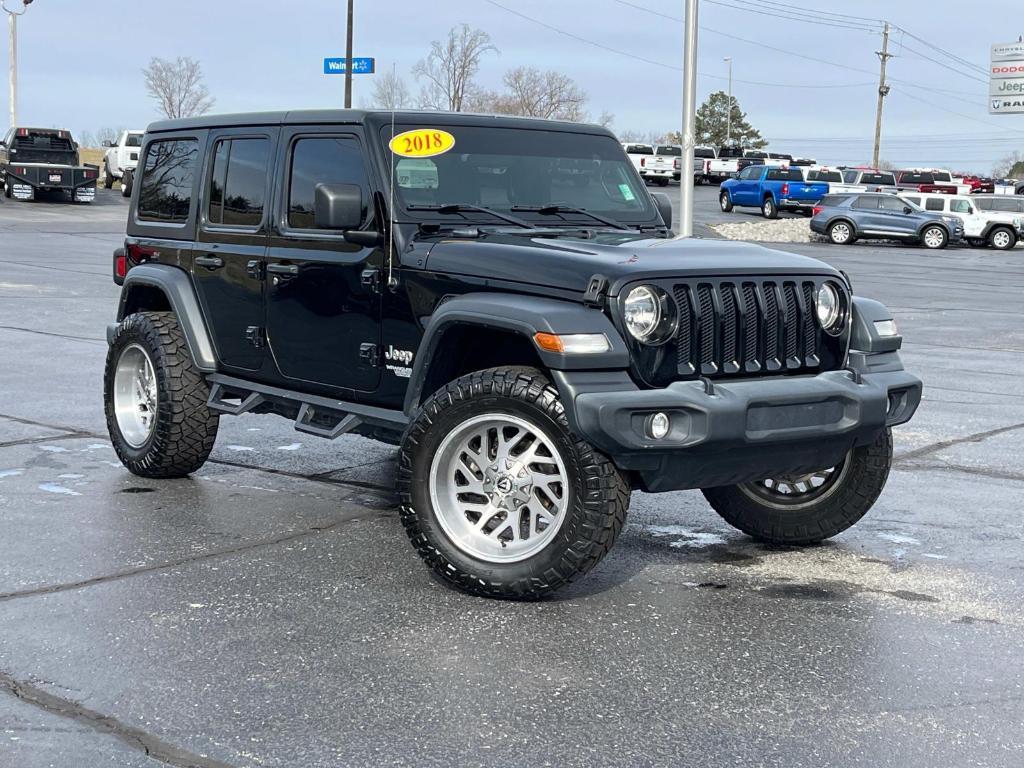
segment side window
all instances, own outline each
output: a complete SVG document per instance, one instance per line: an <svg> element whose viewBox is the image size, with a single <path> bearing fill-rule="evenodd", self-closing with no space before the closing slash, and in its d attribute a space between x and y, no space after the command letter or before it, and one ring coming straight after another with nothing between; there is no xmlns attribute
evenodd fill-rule
<svg viewBox="0 0 1024 768"><path fill-rule="evenodd" d="M950 203L950 211L956 213L964 213L968 214L973 212L969 201L963 200L952 200Z"/></svg>
<svg viewBox="0 0 1024 768"><path fill-rule="evenodd" d="M930 198L925 201L925 208L929 211L943 211L945 208L945 201L940 198Z"/></svg>
<svg viewBox="0 0 1024 768"><path fill-rule="evenodd" d="M878 198L870 196L859 196L853 203L852 207L856 209L861 209L876 210L878 207Z"/></svg>
<svg viewBox="0 0 1024 768"><path fill-rule="evenodd" d="M879 206L881 209L902 212L905 205L904 201L896 197L879 198Z"/></svg>
<svg viewBox="0 0 1024 768"><path fill-rule="evenodd" d="M746 180L754 179L759 176L761 168L762 167L754 165L752 166L748 166L741 171L738 178Z"/></svg>
<svg viewBox="0 0 1024 768"><path fill-rule="evenodd" d="M265 138L220 139L215 146L213 167L208 194L208 222L217 225L258 227L262 221L265 202L266 179L269 165L270 141Z"/></svg>
<svg viewBox="0 0 1024 768"><path fill-rule="evenodd" d="M314 218L315 189L318 184L357 184L363 189L363 219L365 220L370 200L370 193L360 145L354 138L330 137L301 138L293 144L290 169L288 200L288 226L297 229L315 229Z"/></svg>
<svg viewBox="0 0 1024 768"><path fill-rule="evenodd" d="M150 142L146 152L140 183L138 219L168 223L181 223L188 221L197 155L197 141L193 139L175 139Z"/></svg>
<svg viewBox="0 0 1024 768"><path fill-rule="evenodd" d="M921 200L919 197L911 196L903 196L903 199L907 200L915 205L920 206L921 204Z"/></svg>
<svg viewBox="0 0 1024 768"><path fill-rule="evenodd" d="M848 184L856 182L857 176L858 171L848 171L843 171L843 182Z"/></svg>

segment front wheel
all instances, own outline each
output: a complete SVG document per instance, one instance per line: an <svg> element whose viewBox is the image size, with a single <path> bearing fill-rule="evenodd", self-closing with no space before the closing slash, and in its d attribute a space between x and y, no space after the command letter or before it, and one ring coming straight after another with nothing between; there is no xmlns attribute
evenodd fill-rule
<svg viewBox="0 0 1024 768"><path fill-rule="evenodd" d="M727 213L732 211L734 206L731 200L727 191L723 191L720 195L720 206L722 211Z"/></svg>
<svg viewBox="0 0 1024 768"><path fill-rule="evenodd" d="M481 371L455 380L429 398L405 433L400 451L397 484L402 522L419 556L446 582L466 592L481 596L511 599L539 599L589 571L607 554L624 524L629 498L629 486L610 460L571 432L556 389L537 369L505 367Z"/></svg>
<svg viewBox="0 0 1024 768"><path fill-rule="evenodd" d="M926 228L921 235L921 241L927 249L940 249L945 248L948 242L948 236L945 229L937 225L933 225Z"/></svg>
<svg viewBox="0 0 1024 768"><path fill-rule="evenodd" d="M801 475L786 475L738 485L704 489L703 494L714 509L726 522L756 539L775 544L802 545L816 543L845 531L861 519L876 501L886 482L892 462L892 439L890 430L886 429L871 444L854 449L836 466Z"/></svg>
<svg viewBox="0 0 1024 768"><path fill-rule="evenodd" d="M777 219L779 212L778 207L773 198L769 197L763 201L762 208L763 216L768 219Z"/></svg>
<svg viewBox="0 0 1024 768"><path fill-rule="evenodd" d="M1017 237L1013 230L1008 227L996 227L990 233L988 237L988 244L993 248L999 250L1011 250L1017 245Z"/></svg>
<svg viewBox="0 0 1024 768"><path fill-rule="evenodd" d="M133 183L133 172L126 169L123 173L121 179L121 191L123 197L130 197L131 195Z"/></svg>
<svg viewBox="0 0 1024 768"><path fill-rule="evenodd" d="M109 162L105 161L104 164L104 188L108 190L112 189L115 179L110 169Z"/></svg>
<svg viewBox="0 0 1024 768"><path fill-rule="evenodd" d="M122 462L133 474L149 478L182 478L200 468L213 449L220 417L207 406L209 390L206 380L194 364L175 314L167 312L142 312L128 316L119 324L108 352L104 377L104 396L107 427L114 448Z"/></svg>

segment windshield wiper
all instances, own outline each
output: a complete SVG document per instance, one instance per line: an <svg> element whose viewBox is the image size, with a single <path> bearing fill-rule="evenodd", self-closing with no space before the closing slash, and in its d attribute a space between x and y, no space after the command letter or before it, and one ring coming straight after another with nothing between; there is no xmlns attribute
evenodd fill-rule
<svg viewBox="0 0 1024 768"><path fill-rule="evenodd" d="M435 205L415 204L406 206L409 211L429 211L444 214L450 214L466 212L478 212L487 214L504 221L524 228L535 229L534 225L520 218L499 212L489 208L472 204L454 203Z"/></svg>
<svg viewBox="0 0 1024 768"><path fill-rule="evenodd" d="M596 214L585 209L561 204L550 204L541 206L514 206L510 209L515 212L531 212L538 213L542 215L554 215L564 213L572 213L586 215L593 219L612 227L622 230L630 230L628 226L611 218Z"/></svg>

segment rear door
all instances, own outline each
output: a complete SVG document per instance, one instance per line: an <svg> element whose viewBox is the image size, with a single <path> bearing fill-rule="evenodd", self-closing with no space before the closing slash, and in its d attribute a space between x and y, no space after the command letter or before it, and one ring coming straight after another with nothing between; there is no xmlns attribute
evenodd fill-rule
<svg viewBox="0 0 1024 768"><path fill-rule="evenodd" d="M283 378L357 392L372 392L380 381L379 355L381 298L373 274L379 277L384 255L383 249L347 243L341 232L317 229L314 214L315 189L318 184L353 184L362 187L364 229L376 228L373 192L368 175L369 160L359 126L290 127L282 131L277 163L282 182L276 186L275 218L267 255L267 287L266 316L269 346L278 370Z"/></svg>
<svg viewBox="0 0 1024 768"><path fill-rule="evenodd" d="M250 371L262 367L265 354L263 271L268 242L269 204L273 187L273 160L279 130L275 128L245 128L214 131L210 134L204 171L198 229L192 264L193 279L221 361L225 367Z"/></svg>

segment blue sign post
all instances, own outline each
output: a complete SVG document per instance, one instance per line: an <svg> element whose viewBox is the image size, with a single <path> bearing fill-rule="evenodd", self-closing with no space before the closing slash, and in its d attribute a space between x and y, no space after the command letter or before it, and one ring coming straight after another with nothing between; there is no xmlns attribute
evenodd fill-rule
<svg viewBox="0 0 1024 768"><path fill-rule="evenodd" d="M325 57L323 60L323 73L326 75L343 75L346 73L348 61L345 57ZM371 57L352 57L352 74L373 74L375 70L375 59Z"/></svg>

